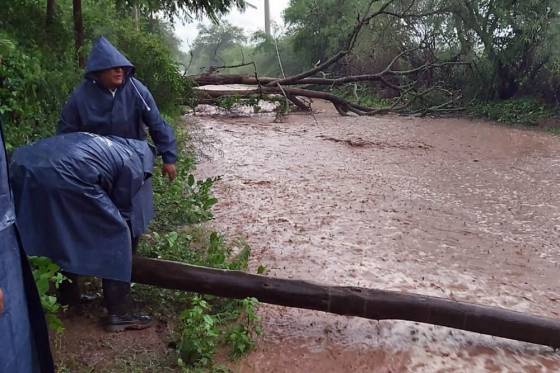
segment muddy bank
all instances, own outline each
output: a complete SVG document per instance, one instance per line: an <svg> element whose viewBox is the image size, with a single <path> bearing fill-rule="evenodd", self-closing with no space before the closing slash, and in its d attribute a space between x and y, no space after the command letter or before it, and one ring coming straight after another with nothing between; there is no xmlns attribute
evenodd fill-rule
<svg viewBox="0 0 560 373"><path fill-rule="evenodd" d="M559 265L560 207L560 139L546 134L507 128L469 120L413 118L387 116L372 118L340 117L324 104L316 115L289 115L277 124L273 116L241 117L236 118L197 116L194 130L205 140L201 151L206 155L199 166L200 176L223 176L215 191L220 201L215 210L215 224L228 234L245 236L253 249L252 266L265 265L272 276L305 279L326 283L415 292L509 308L560 319ZM420 372L449 371L560 371L560 355L547 348L443 328L398 321L372 321L265 305L261 309L265 332L256 350L234 368L239 371L309 372L314 371Z"/></svg>
<svg viewBox="0 0 560 373"><path fill-rule="evenodd" d="M58 372L84 373L89 372L105 372L109 373L126 372L157 372L170 371L169 366L176 366L177 356L169 345L172 340L172 333L168 324L159 320L153 328L137 331L130 331L122 333L108 333L103 330L99 317L103 314L103 308L99 301L82 307L81 310L71 309L63 313L64 330L62 334L51 333L53 351Z"/></svg>

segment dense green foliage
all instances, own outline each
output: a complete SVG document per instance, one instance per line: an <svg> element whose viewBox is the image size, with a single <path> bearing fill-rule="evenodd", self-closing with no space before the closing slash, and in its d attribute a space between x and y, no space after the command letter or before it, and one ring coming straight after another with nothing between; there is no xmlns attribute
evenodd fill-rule
<svg viewBox="0 0 560 373"><path fill-rule="evenodd" d="M552 46L558 43L560 1L554 0L532 0L528 1L494 0L396 0L389 8L390 12L424 16L408 16L402 20L392 15L381 15L362 31L350 63L355 68L362 67L357 65L383 66L393 56L403 49L421 48L425 53L413 53L402 59L403 68L429 59L472 61L472 70L459 70L449 83L483 99L506 99L520 94L547 95L552 91L550 85L560 55ZM294 37L294 48L301 51L307 63L323 59L341 49L358 16L364 14L368 1L343 1L327 0L319 2L312 0L292 0L284 15L289 27L289 33ZM377 9L383 1L377 1L371 10ZM341 65L336 68L337 73L348 68Z"/></svg>

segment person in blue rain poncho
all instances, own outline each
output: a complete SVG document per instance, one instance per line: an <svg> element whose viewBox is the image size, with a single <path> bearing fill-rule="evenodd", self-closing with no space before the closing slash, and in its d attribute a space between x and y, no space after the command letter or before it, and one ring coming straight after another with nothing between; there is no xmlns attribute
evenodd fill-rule
<svg viewBox="0 0 560 373"><path fill-rule="evenodd" d="M54 373L54 367L49 345L48 333L42 308L32 274L21 246L15 221L15 215L8 177L6 158L2 134L0 129L0 372L35 373Z"/></svg>
<svg viewBox="0 0 560 373"><path fill-rule="evenodd" d="M10 165L10 170L17 217L23 244L28 255L49 257L71 276L78 275L102 277L105 302L109 315L106 321L106 330L115 331L144 328L152 324L149 317L128 314L128 287L119 284L130 284L132 258L130 224L137 195L149 180L154 160L154 154L147 142L113 136L101 136L83 132L76 132L43 139L15 150ZM136 227L143 232L148 226Z"/></svg>
<svg viewBox="0 0 560 373"><path fill-rule="evenodd" d="M94 44L87 61L84 81L74 90L64 107L58 125L58 134L82 131L103 135L110 135L139 140L146 140L148 131L163 161L163 173L172 181L176 176L176 140L172 129L162 118L153 97L147 87L134 77L135 69L132 63L104 37L100 37ZM149 179L134 198L129 221L133 246L153 216L152 186ZM118 294L128 294L131 282L107 282L107 292ZM122 316L122 320L129 320L134 323L134 315Z"/></svg>
<svg viewBox="0 0 560 373"><path fill-rule="evenodd" d="M102 135L110 135L139 140L147 140L146 127L163 161L163 171L172 181L176 176L176 142L172 128L164 121L150 92L134 75L134 65L105 38L101 37L95 43L87 61L84 80L74 91L64 106L58 125L57 134L82 131ZM132 233L135 238L142 233L137 227L143 225L153 217L152 193L151 184L147 183L139 195L131 217Z"/></svg>

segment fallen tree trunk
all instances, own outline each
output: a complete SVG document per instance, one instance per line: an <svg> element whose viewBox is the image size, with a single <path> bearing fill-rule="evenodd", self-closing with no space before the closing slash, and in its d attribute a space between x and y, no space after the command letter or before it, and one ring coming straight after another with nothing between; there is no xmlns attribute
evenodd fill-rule
<svg viewBox="0 0 560 373"><path fill-rule="evenodd" d="M356 316L375 320L392 319L413 321L443 326L558 348L560 347L560 321L547 318L528 315L503 309L458 302L436 297L353 287L327 286L304 281L273 278L240 272L199 267L176 262L158 260L134 256L132 276L134 282L165 288L196 292L231 298L239 298L253 297L264 303L322 311L341 315Z"/></svg>
<svg viewBox="0 0 560 373"><path fill-rule="evenodd" d="M402 89L403 87L393 85L386 80L390 76L407 76L434 69L449 66L470 66L466 62L451 62L430 63L426 63L420 66L407 70L390 70L391 65L381 72L370 74L353 75L334 78L320 77L308 77L300 79L292 79L281 83L279 78L262 76L264 77L235 74L204 74L187 76L187 79L195 82L200 86L209 85L240 84L251 85L274 86L278 83L283 86L298 85L324 85L333 87L351 83L379 81L390 87Z"/></svg>
<svg viewBox="0 0 560 373"><path fill-rule="evenodd" d="M206 90L198 88L193 89L198 93L200 102L209 102L206 100L229 96L240 96L245 97L253 95L285 95L289 99L292 97L303 97L319 99L330 101L341 115L346 115L349 111L359 115L374 115L388 112L394 108L382 109L371 109L351 102L327 92L310 90L301 88L287 87L262 87L258 88L254 88L227 90ZM300 105L295 104L299 107Z"/></svg>

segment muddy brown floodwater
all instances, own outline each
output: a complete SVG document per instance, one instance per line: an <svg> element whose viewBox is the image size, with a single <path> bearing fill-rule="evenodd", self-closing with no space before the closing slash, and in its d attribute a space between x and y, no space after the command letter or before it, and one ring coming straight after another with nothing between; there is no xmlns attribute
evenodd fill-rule
<svg viewBox="0 0 560 373"><path fill-rule="evenodd" d="M272 116L237 117L203 116L191 117L192 125L206 144L199 170L200 176L222 176L215 189L219 202L215 209L215 224L229 235L245 237L252 248L251 268L264 264L270 276L308 280L329 284L357 286L418 293L495 306L560 319L560 138L544 133L515 129L464 119L436 119L390 116L372 117L341 117L322 103L316 115L289 115L277 124ZM445 328L403 321L376 321L262 304L260 308L264 331L254 352L233 367L238 372L560 372L560 354L549 348Z"/></svg>

